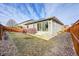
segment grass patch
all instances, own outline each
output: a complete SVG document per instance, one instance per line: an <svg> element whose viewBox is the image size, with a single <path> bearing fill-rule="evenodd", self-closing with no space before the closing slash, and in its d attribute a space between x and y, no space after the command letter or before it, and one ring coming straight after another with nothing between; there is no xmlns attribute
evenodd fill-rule
<svg viewBox="0 0 79 59"><path fill-rule="evenodd" d="M48 49L52 46L53 42L54 41L48 41L35 37L25 34L19 33L10 33L10 36L13 40L18 50L17 56L18 55L23 55L21 56L26 55L33 55L31 56L35 55L33 56L38 55L36 56L42 55L48 50L50 50Z"/></svg>

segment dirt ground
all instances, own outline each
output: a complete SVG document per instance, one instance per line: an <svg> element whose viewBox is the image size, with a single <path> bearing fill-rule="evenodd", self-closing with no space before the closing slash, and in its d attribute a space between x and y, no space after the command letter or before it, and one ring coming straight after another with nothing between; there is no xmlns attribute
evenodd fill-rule
<svg viewBox="0 0 79 59"><path fill-rule="evenodd" d="M59 34L56 36L47 41L48 40L45 40L35 37L25 34L19 33L7 33L9 37L9 39L8 40L4 40L0 41L0 55L7 56L15 56L13 55L18 56L76 56L76 53L74 52L73 45L71 37L69 33L65 33Z"/></svg>

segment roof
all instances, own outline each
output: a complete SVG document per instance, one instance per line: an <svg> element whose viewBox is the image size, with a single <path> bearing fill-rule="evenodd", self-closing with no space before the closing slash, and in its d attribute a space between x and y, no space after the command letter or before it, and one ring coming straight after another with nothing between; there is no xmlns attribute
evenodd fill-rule
<svg viewBox="0 0 79 59"><path fill-rule="evenodd" d="M46 18L46 19L34 20L28 20L18 24L23 24L24 23L26 25L35 23L44 21L48 20L52 20L62 25L64 25L60 20L59 22L59 18L58 20L54 15L54 17Z"/></svg>
<svg viewBox="0 0 79 59"><path fill-rule="evenodd" d="M20 24L28 23L34 21L33 19L29 19L31 20L27 20L23 22L19 23ZM16 25L18 25L17 23Z"/></svg>
<svg viewBox="0 0 79 59"><path fill-rule="evenodd" d="M76 21L76 22L71 25L74 25L79 24L79 20Z"/></svg>

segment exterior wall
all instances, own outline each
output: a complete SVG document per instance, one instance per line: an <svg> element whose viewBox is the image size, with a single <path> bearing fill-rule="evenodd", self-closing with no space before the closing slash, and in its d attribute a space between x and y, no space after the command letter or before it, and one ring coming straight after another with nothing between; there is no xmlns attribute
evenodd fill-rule
<svg viewBox="0 0 79 59"><path fill-rule="evenodd" d="M52 20L49 20L48 23L48 33L52 34L53 30L53 29L52 26L53 28L52 24L53 24Z"/></svg>
<svg viewBox="0 0 79 59"><path fill-rule="evenodd" d="M34 28L36 28L37 31L37 23L35 23L33 24Z"/></svg>
<svg viewBox="0 0 79 59"><path fill-rule="evenodd" d="M23 27L21 28L26 28L26 25L22 24L18 25L19 26Z"/></svg>
<svg viewBox="0 0 79 59"><path fill-rule="evenodd" d="M55 24L54 23L56 22L52 21L52 34L55 33Z"/></svg>
<svg viewBox="0 0 79 59"><path fill-rule="evenodd" d="M56 34L63 29L63 25L59 24L54 21L51 22L53 23L52 26L53 31L51 31L55 34Z"/></svg>
<svg viewBox="0 0 79 59"><path fill-rule="evenodd" d="M49 20L48 23L48 33L53 34L57 34L57 32L61 31L63 29L63 25L60 24L52 20Z"/></svg>
<svg viewBox="0 0 79 59"><path fill-rule="evenodd" d="M29 24L28 27L29 28L33 28L33 24Z"/></svg>

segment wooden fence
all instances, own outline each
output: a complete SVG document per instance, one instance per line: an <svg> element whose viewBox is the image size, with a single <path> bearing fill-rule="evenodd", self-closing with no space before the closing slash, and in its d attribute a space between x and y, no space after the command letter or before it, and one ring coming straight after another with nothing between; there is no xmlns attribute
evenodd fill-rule
<svg viewBox="0 0 79 59"><path fill-rule="evenodd" d="M26 29L21 28L11 27L4 26L0 24L0 41L2 39L3 33L3 32L7 31L10 32L18 32L27 33L34 34L38 31L34 28L30 28Z"/></svg>
<svg viewBox="0 0 79 59"><path fill-rule="evenodd" d="M74 23L71 27L67 29L67 32L70 32L72 37L73 42L75 50L78 56L79 54L79 21L78 21Z"/></svg>
<svg viewBox="0 0 79 59"><path fill-rule="evenodd" d="M19 28L11 27L4 26L0 24L0 40L2 40L3 32L7 31L10 32L26 32L24 30Z"/></svg>

